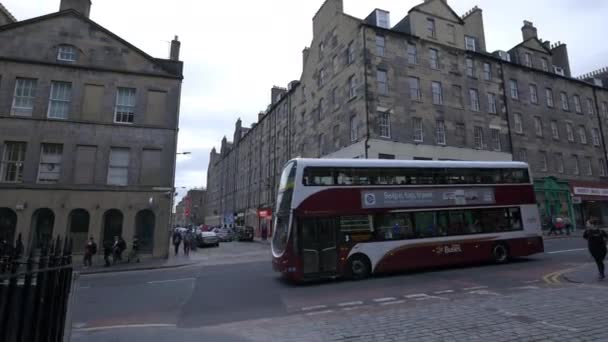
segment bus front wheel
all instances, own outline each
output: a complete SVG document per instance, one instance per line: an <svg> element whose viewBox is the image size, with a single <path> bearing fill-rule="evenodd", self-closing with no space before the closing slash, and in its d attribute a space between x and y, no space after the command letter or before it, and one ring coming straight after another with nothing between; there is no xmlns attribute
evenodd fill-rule
<svg viewBox="0 0 608 342"><path fill-rule="evenodd" d="M495 262L500 264L508 261L509 255L507 247L503 244L498 244L493 247L492 251L492 255Z"/></svg>
<svg viewBox="0 0 608 342"><path fill-rule="evenodd" d="M368 258L363 255L355 255L350 258L348 263L350 275L352 279L357 280L368 278L371 272L371 267Z"/></svg>

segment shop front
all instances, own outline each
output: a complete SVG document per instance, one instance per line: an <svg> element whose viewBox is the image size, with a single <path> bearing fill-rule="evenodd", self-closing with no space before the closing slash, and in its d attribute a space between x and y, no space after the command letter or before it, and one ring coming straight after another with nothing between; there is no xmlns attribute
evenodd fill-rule
<svg viewBox="0 0 608 342"><path fill-rule="evenodd" d="M608 226L608 183L574 181L570 181L570 185L575 205L577 223L583 227L584 227L584 222L591 218L597 218L599 226Z"/></svg>
<svg viewBox="0 0 608 342"><path fill-rule="evenodd" d="M560 180L554 177L547 177L534 180L534 187L537 203L542 220L542 222L546 222L551 218L561 215L570 217L575 229L578 227L577 222L579 222L572 200L571 191L568 181Z"/></svg>

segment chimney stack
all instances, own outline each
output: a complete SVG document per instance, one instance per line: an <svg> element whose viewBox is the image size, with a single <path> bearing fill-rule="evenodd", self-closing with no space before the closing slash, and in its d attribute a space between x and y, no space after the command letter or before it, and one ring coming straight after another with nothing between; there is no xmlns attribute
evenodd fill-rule
<svg viewBox="0 0 608 342"><path fill-rule="evenodd" d="M179 40L177 35L173 38L175 39L171 41L170 56L170 60L177 61L179 61L180 50L181 44Z"/></svg>
<svg viewBox="0 0 608 342"><path fill-rule="evenodd" d="M88 18L89 18L91 6L91 0L61 0L60 5L60 11L68 10L71 9L76 11Z"/></svg>
<svg viewBox="0 0 608 342"><path fill-rule="evenodd" d="M528 21L524 21L524 25L522 28L522 32L523 40L526 41L532 38L538 38L537 31L532 22Z"/></svg>

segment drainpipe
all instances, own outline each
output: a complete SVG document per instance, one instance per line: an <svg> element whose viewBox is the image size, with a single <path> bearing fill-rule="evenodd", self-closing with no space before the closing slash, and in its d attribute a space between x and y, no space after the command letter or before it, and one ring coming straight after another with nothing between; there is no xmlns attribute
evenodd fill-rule
<svg viewBox="0 0 608 342"><path fill-rule="evenodd" d="M501 77L503 88L503 99L507 121L508 129L508 136L511 152L514 160L515 154L514 156L515 151L514 149L512 136L512 132L510 124L509 108L508 103L508 99L506 93L506 85L505 74L503 64L502 62L499 63L500 69Z"/></svg>
<svg viewBox="0 0 608 342"><path fill-rule="evenodd" d="M369 121L369 114L368 91L367 68L368 65L367 60L366 37L366 27L362 24L363 36L363 49L364 71L364 92L365 90L364 97L365 104L366 124L366 137L364 141L364 145L365 159L368 159L368 153L370 136Z"/></svg>
<svg viewBox="0 0 608 342"><path fill-rule="evenodd" d="M608 153L605 142L604 135L604 130L600 113L600 109L598 100L597 95L597 88L593 86L593 95L594 97L596 114L598 119L599 124L600 136L602 146L604 155L603 154L603 158L605 165L605 170L608 170Z"/></svg>

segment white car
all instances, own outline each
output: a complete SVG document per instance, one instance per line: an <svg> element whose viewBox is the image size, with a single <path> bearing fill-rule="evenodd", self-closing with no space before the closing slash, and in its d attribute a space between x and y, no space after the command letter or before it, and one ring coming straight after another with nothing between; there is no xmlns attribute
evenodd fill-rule
<svg viewBox="0 0 608 342"><path fill-rule="evenodd" d="M213 232L201 231L199 229L197 236L197 243L199 247L212 246L218 247L219 245L220 240L217 235L217 234Z"/></svg>

